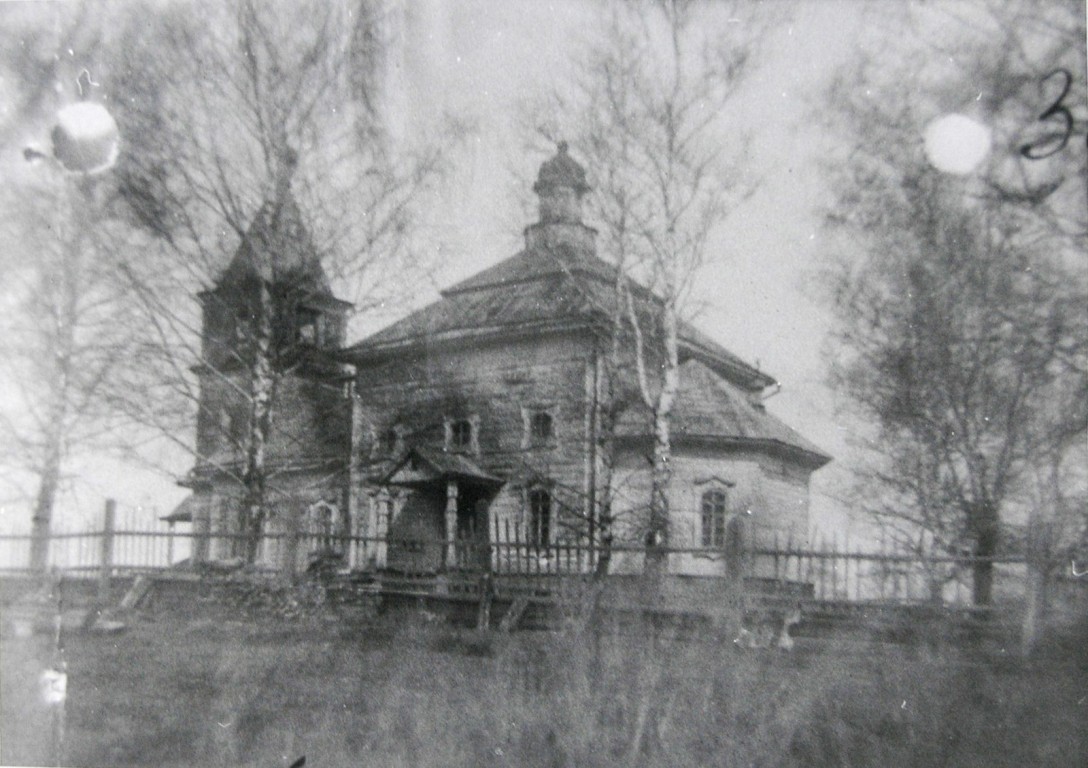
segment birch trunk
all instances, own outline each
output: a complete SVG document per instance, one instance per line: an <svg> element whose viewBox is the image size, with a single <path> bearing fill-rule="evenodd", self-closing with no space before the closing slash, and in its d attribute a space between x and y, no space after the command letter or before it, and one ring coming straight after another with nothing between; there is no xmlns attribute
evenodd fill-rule
<svg viewBox="0 0 1088 768"><path fill-rule="evenodd" d="M39 485L32 516L31 567L33 572L44 573L48 567L48 554L52 523L65 449L64 434L70 411L70 399L72 395L72 367L76 340L75 331L78 320L84 243L82 233L87 224L85 211L92 201L92 190L89 181L84 178L70 184L66 197L68 210L64 219L72 228L65 247L63 268L58 278L61 283L59 301L54 305L52 318L54 335L51 353L53 357L53 380L49 382L52 398L49 414L49 422L46 426L38 481ZM43 286L45 296L54 290L49 286Z"/></svg>
<svg viewBox="0 0 1088 768"><path fill-rule="evenodd" d="M271 422L271 406L275 381L272 366L272 302L268 282L259 277L253 329L250 394L251 406L246 462L243 480L245 489L239 529L244 545L244 557L247 564L255 563L266 512L266 448Z"/></svg>
<svg viewBox="0 0 1088 768"><path fill-rule="evenodd" d="M39 486L32 515L31 570L36 573L43 574L48 570L48 557L53 513L59 481L61 458L61 437L59 428L53 427L48 435L43 465L40 471Z"/></svg>
<svg viewBox="0 0 1088 768"><path fill-rule="evenodd" d="M661 386L653 411L653 448L650 503L645 568L655 586L659 587L667 569L667 551L669 536L669 490L671 482L671 415L679 385L678 336L679 323L674 308L667 306L662 316L665 358L661 367Z"/></svg>

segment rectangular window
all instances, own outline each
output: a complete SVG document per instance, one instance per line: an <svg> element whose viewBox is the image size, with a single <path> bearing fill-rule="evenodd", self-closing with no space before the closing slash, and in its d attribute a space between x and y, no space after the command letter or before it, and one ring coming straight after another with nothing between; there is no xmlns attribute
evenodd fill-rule
<svg viewBox="0 0 1088 768"><path fill-rule="evenodd" d="M297 334L297 341L304 344L317 345L321 344L320 333L320 317L318 313L312 310L304 308L300 308L297 312L298 327Z"/></svg>
<svg viewBox="0 0 1088 768"><path fill-rule="evenodd" d="M550 493L544 489L534 489L529 494L529 543L533 546L540 547L550 545L550 527L552 502Z"/></svg>
<svg viewBox="0 0 1088 768"><path fill-rule="evenodd" d="M452 450L467 450L471 448L472 444L472 423L466 419L460 419L453 421L450 425L450 434L449 445Z"/></svg>
<svg viewBox="0 0 1088 768"><path fill-rule="evenodd" d="M530 444L536 446L545 445L551 441L554 436L554 430L553 417L549 412L541 410L532 412L529 421L529 430Z"/></svg>

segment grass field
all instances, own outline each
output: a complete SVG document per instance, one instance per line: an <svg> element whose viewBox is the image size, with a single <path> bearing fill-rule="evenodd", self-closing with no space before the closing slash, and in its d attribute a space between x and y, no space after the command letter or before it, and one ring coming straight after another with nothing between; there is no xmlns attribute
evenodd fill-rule
<svg viewBox="0 0 1088 768"><path fill-rule="evenodd" d="M69 679L62 757L64 765L287 766L304 754L307 766L988 766L1088 766L1088 665L1082 640L1029 665L1013 659L978 659L959 651L857 645L794 653L737 650L726 644L655 644L632 636L603 640L532 633L486 636L425 622L417 613L353 623L182 618L147 614L116 636L78 635L67 640ZM51 658L50 637L3 637L0 748L2 764L53 765L51 712L39 700L38 677Z"/></svg>

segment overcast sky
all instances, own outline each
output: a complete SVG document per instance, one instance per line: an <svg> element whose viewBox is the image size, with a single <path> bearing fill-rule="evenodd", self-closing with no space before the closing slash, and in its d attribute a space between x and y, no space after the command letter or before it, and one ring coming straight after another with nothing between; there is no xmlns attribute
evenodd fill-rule
<svg viewBox="0 0 1088 768"><path fill-rule="evenodd" d="M734 352L778 378L783 391L768 402L768 409L840 459L846 455L846 436L836 423L832 399L825 386L827 313L816 302L810 287L827 245L821 238L821 206L828 197L820 161L836 143L818 114L829 79L853 55L869 4L854 1L800 0L789 19L766 40L758 69L736 102L739 120L753 133L754 166L760 169L761 187L722 228L700 286L708 307L696 323ZM597 21L598 4L589 0L413 0L395 4L389 62L390 106L403 132L423 129L444 111L470 119L478 129L440 203L424 221L426 239L441 252L443 265L431 295L420 294L420 302L437 298L437 290L515 253L521 247L521 228L529 223L522 205L544 155L524 151L525 137L517 132L516 114L521 101L561 84ZM103 495L116 495L123 503L167 511L186 494L166 478L131 469L95 466L66 514L97 517ZM822 496L842 472L842 461L817 473L814 509L819 519L830 519L835 504ZM14 167L21 146L8 145L0 169ZM50 3L41 3L42 24L51 23ZM176 472L184 474L190 459L181 455ZM393 320L397 310L371 324Z"/></svg>
<svg viewBox="0 0 1088 768"><path fill-rule="evenodd" d="M816 119L830 76L851 57L866 3L810 0L798 3L792 18L772 35L761 54L761 64L735 103L753 136L754 167L760 169L761 187L722 228L700 285L706 306L696 323L738 355L768 371L782 383L782 392L767 402L769 409L834 455L846 454L845 436L836 424L832 399L823 384L826 374L824 351L827 317L809 289L821 255L820 208L827 195L819 162L822 152L836 141ZM445 258L439 284L448 285L513 254L521 247L521 227L529 223L519 201L532 184L544 155L527 153L514 116L522 100L562 82L598 18L597 4L580 0L473 0L455 3L429 0L404 4L402 29L391 62L397 81L395 108L404 126L423 125L444 109L476 121L478 133L446 196L446 205L427 222ZM818 473L829 477L815 484L817 494L834 483L836 471L830 467ZM818 516L826 518L835 503L818 497L814 506Z"/></svg>

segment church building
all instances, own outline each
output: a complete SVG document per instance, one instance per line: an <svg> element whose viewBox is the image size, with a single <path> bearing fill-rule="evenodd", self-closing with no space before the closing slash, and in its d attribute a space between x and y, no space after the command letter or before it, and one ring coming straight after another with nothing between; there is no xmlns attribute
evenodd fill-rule
<svg viewBox="0 0 1088 768"><path fill-rule="evenodd" d="M290 552L274 534L261 550L264 564L296 568L316 542L341 541L345 567L435 572L465 564L484 565L525 552L486 546L515 538L547 559L564 547L641 542L649 500L653 421L632 390L633 380L605 386L606 375L634 377L631 366L610 359L609 310L616 284L616 268L596 255L596 231L582 220L587 174L564 145L542 165L533 188L539 199L539 220L527 227L522 251L443 291L439 299L355 344L342 346L346 305L334 298L301 228L292 223L299 247L272 258L264 276L279 293L285 349L301 361L281 377L268 462L276 468L266 532L306 532ZM680 387L671 418L672 450L668 544L690 552L671 555L670 571L706 575L727 573L730 545L790 531L802 535L808 530L809 478L831 458L764 409L762 398L777 382L686 323L680 331ZM225 457L199 463L192 473L196 529L211 532L209 557L216 557L214 532L230 526L229 509L238 497L237 482L222 471ZM223 438L233 423L216 365L201 378L207 389L197 434L202 456L233 448ZM219 333L216 313L243 300L243 288L258 270L243 247L217 287L205 295L205 337ZM612 560L614 570L638 569L637 555L617 551ZM646 308L657 298L635 284L632 295ZM275 216L263 210L255 227Z"/></svg>

